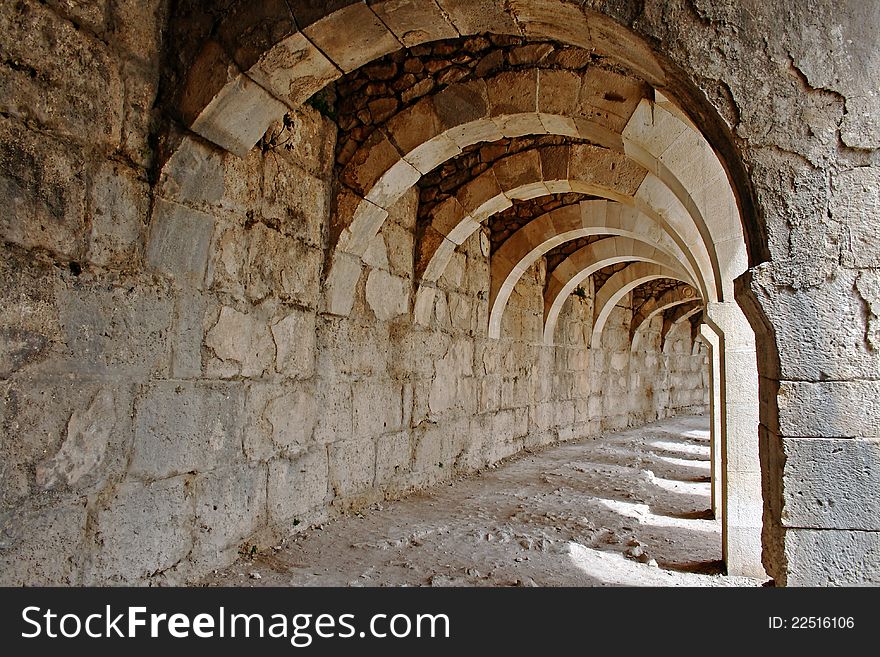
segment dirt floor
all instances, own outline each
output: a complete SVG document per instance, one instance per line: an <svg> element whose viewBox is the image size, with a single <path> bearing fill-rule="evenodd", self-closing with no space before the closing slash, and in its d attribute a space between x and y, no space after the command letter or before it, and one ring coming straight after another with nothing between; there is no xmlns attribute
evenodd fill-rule
<svg viewBox="0 0 880 657"><path fill-rule="evenodd" d="M642 428L574 442L523 455L493 469L337 520L295 535L273 550L240 561L202 581L211 586L759 586L760 580L722 576L720 524L711 517L708 418L671 419Z"/></svg>

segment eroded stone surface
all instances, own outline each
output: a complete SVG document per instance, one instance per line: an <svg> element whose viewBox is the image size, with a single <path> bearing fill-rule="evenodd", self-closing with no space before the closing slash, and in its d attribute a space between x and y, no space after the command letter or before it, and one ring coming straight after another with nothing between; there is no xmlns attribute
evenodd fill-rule
<svg viewBox="0 0 880 657"><path fill-rule="evenodd" d="M486 340L491 253L532 216L577 200L564 188L498 205L485 234L449 233L446 267L419 291L429 213L504 158L515 158L462 197L466 212L539 167L545 180L577 174L633 192L644 173L593 142L624 148L617 134L642 98L704 132L736 186L754 266L742 296L763 308L751 318L775 344L760 352L764 425L780 433L778 459L764 465L778 522L769 524L767 543L788 584L873 582L877 569L870 522L875 506L877 336L877 104L874 6L821 2L780 12L771 6L675 0L589 5L632 28L627 32L597 13L577 32L582 16L573 4L439 0L423 13L417 2L392 4L271 5L285 18L259 27L259 12L226 14L220 4L181 0L170 17L164 2L25 0L0 7L0 233L3 239L0 301L0 390L3 583L183 583L235 557L242 541L269 541L336 514L475 470L521 450L675 414L702 412L707 404L704 349L689 321L669 327L658 317L644 329L644 351L630 352L632 317L660 288L638 290L611 312L600 348L587 349L595 292L616 270L599 271L562 309L557 347L540 346L546 267L587 242L571 241L525 272L513 292L498 341ZM350 191L335 197L338 182L375 201L351 235L338 220L358 207ZM399 165L412 146L447 128L449 133ZM655 53L681 69L670 77L659 71ZM688 189L702 208L712 188ZM653 136L674 150L680 132ZM214 143L179 132L179 119ZM391 165L399 168L374 191L374 185ZM323 12L343 8L336 18L322 23ZM560 152L578 152L574 169ZM705 179L684 166L683 179ZM327 251L341 233L342 252ZM339 82L297 106L338 76Z"/></svg>

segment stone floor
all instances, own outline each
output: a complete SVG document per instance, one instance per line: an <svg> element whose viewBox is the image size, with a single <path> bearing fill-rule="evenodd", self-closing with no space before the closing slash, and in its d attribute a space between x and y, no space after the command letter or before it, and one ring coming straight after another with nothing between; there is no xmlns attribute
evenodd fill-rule
<svg viewBox="0 0 880 657"><path fill-rule="evenodd" d="M639 586L757 586L757 580L721 575L720 523L710 517L708 418L670 419L645 427L527 453L487 471L306 530L273 549L243 559L201 582L210 586L582 586L632 585Z"/></svg>

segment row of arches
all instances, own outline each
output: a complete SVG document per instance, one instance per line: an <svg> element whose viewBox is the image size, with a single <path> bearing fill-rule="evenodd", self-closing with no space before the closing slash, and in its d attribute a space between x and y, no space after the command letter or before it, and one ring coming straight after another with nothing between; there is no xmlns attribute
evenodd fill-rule
<svg viewBox="0 0 880 657"><path fill-rule="evenodd" d="M343 318L351 312L367 249L388 218L391 207L432 173L480 145L549 135L563 139L562 144L530 146L493 161L452 190L422 218L416 235L414 322L428 321L439 281L455 251L477 231L489 231L490 221L519 202L575 192L586 199L533 218L491 249L488 338L501 338L506 303L525 271L556 248L581 238L595 239L567 256L548 274L544 297L543 344L553 346L557 319L565 300L586 278L619 265L595 292L590 345L598 348L609 314L627 294L652 281L668 281L666 290L639 307L632 325L633 348L637 347L639 328L665 310L664 322L677 323L702 311L713 360L713 440L719 453L717 510L724 522L724 553L730 573L762 574L760 542L762 506L757 447L757 370L754 333L734 299L734 280L748 268L748 243L741 208L748 194L732 186L728 166L671 95L667 73L650 49L607 17L561 0L388 2L336 2L325 15L278 7L254 18L247 13L229 14L229 33L204 45L182 89L181 111L194 132L233 153L246 154L272 123L331 83L388 54L434 41L487 33L517 34L526 40L553 42L584 50L588 64L577 69L520 65L488 77L473 76L441 86L381 121L337 170L338 183L324 284L323 311ZM291 30L253 48L229 48L243 33L284 17Z"/></svg>

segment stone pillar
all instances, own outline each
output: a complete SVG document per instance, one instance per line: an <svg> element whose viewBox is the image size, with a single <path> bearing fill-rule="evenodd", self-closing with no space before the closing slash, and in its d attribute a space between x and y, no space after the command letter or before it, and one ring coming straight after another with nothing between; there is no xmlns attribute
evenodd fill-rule
<svg viewBox="0 0 880 657"><path fill-rule="evenodd" d="M721 440L721 413L720 360L719 337L707 324L701 324L700 333L709 350L709 380L710 384L709 395L710 431L711 481L711 508L716 519L722 519L721 491L722 471Z"/></svg>
<svg viewBox="0 0 880 657"><path fill-rule="evenodd" d="M757 364L754 332L739 306L731 302L723 303L713 302L708 304L706 314L707 322L718 336L720 399L720 422L722 473L721 487L723 556L729 574L766 577L761 559L762 547L761 543L763 508L758 431L759 413Z"/></svg>

